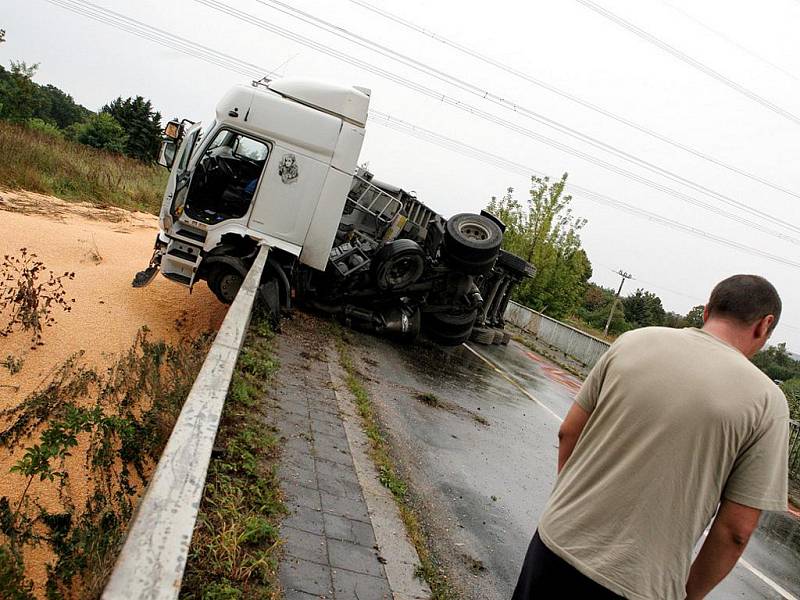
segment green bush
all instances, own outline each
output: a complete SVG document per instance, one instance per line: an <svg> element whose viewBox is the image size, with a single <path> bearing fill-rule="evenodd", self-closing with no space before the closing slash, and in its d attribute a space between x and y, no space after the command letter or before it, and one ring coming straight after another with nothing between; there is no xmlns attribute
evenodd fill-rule
<svg viewBox="0 0 800 600"><path fill-rule="evenodd" d="M77 141L83 144L96 148L120 154L124 153L127 141L127 136L121 125L110 115L106 113L100 113L89 117L85 123L79 129L77 135Z"/></svg>
<svg viewBox="0 0 800 600"><path fill-rule="evenodd" d="M27 120L27 126L32 129L55 137L63 137L62 131L56 126L39 118L31 118Z"/></svg>
<svg viewBox="0 0 800 600"><path fill-rule="evenodd" d="M795 377L782 383L780 387L786 396L790 411L791 418L795 420L800 420L800 377Z"/></svg>

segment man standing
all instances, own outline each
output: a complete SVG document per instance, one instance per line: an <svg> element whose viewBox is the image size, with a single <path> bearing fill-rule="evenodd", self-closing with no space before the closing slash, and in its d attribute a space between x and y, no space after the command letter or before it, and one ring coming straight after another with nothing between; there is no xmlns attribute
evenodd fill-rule
<svg viewBox="0 0 800 600"><path fill-rule="evenodd" d="M735 275L716 285L706 306L703 329L644 328L623 334L607 351L589 374L559 431L558 480L527 553L513 600L626 598L636 600L701 600L727 575L742 554L762 510L786 511L787 492L788 406L782 391L747 359L764 346L780 317L781 301L775 288L761 276ZM716 513L714 520L695 562L691 565L691 551Z"/></svg>

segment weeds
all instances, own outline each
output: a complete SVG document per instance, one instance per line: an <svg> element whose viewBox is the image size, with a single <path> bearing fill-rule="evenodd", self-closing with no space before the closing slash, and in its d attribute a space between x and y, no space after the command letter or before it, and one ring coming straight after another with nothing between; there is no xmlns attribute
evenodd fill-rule
<svg viewBox="0 0 800 600"><path fill-rule="evenodd" d="M440 402L437 396L429 391L424 393L418 393L416 397L421 402L427 405L432 407L436 407L440 406Z"/></svg>
<svg viewBox="0 0 800 600"><path fill-rule="evenodd" d="M458 595L449 583L446 576L432 552L421 523L409 499L408 486L396 470L389 452L389 448L372 408L370 397L362 382L360 373L354 364L350 350L351 341L338 326L334 326L334 335L340 363L346 373L345 382L355 401L357 410L362 419L365 433L371 442L370 455L378 470L380 483L392 493L398 505L401 517L410 540L417 550L421 564L414 574L418 577L425 580L431 588L433 600L457 600ZM417 396L421 402L438 402L438 398L432 393L424 393Z"/></svg>
<svg viewBox="0 0 800 600"><path fill-rule="evenodd" d="M279 366L272 354L272 335L265 317L255 318L240 356L225 406L217 440L218 454L210 465L203 498L193 538L181 593L181 598L211 600L246 599L275 599L279 597L277 578L278 521L285 512L275 468L279 445L275 430L266 424L266 416L260 402Z"/></svg>
<svg viewBox="0 0 800 600"><path fill-rule="evenodd" d="M46 269L43 262L38 259L36 254L28 252L27 248L21 248L19 257L6 255L0 264L0 313L6 313L6 325L0 332L0 336L6 336L18 328L23 331L31 331L33 347L42 344L43 328L52 326L56 321L53 311L60 309L65 312L69 312L74 299L68 299L62 283L63 279L73 279L75 274L69 271L59 276Z"/></svg>
<svg viewBox="0 0 800 600"><path fill-rule="evenodd" d="M10 450L37 434L37 441L27 447L11 470L25 478L21 496L12 504L7 496L0 499L0 598L33 599L31 582L26 579L24 558L30 548L43 545L52 551L54 558L47 566L46 597L50 600L73 598L98 598L117 554L141 484L146 484L149 469L159 456L178 413L206 353L209 335L171 346L161 342L151 342L144 328L129 351L103 373L82 366L80 353L65 361L48 384L30 395L17 407L0 412L0 418L12 423L0 435L0 444ZM83 462L90 496L83 507L73 505L69 472L64 463L78 448L86 448ZM61 507L52 513L38 501L38 494L49 487L56 489ZM37 483L37 493L30 492ZM96 398L87 405L87 398Z"/></svg>
<svg viewBox="0 0 800 600"><path fill-rule="evenodd" d="M0 365L8 370L9 374L13 375L18 373L22 368L24 361L22 357L16 357L10 354L6 356L6 358L0 361Z"/></svg>

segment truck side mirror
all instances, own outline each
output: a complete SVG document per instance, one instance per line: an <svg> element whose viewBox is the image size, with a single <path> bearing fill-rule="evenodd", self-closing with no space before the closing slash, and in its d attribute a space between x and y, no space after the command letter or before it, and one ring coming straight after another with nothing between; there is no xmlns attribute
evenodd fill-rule
<svg viewBox="0 0 800 600"><path fill-rule="evenodd" d="M167 139L162 141L158 157L158 164L170 170L174 162L174 161L177 150L177 142L172 139Z"/></svg>

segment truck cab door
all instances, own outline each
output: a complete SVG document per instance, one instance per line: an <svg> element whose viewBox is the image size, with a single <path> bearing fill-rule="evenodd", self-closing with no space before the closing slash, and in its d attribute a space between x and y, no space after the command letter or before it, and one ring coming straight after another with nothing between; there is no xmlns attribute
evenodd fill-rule
<svg viewBox="0 0 800 600"><path fill-rule="evenodd" d="M182 212L191 179L190 160L201 133L202 125L199 121L190 127L187 131L175 157L166 188L160 213L160 225L162 230L167 230Z"/></svg>

